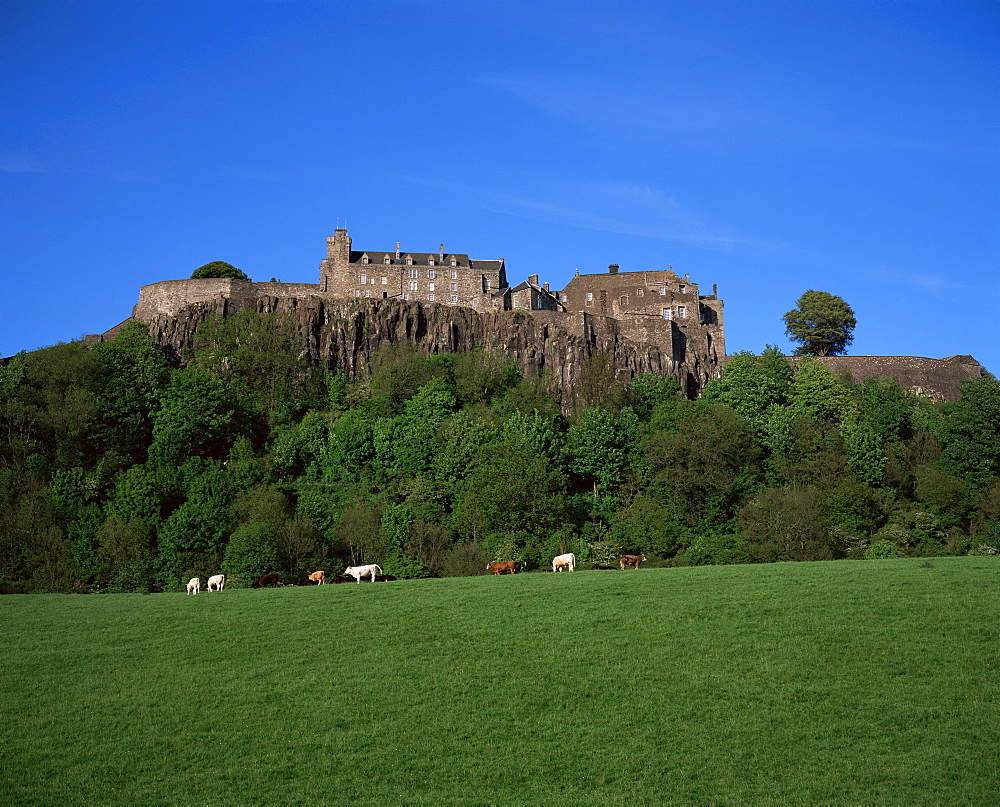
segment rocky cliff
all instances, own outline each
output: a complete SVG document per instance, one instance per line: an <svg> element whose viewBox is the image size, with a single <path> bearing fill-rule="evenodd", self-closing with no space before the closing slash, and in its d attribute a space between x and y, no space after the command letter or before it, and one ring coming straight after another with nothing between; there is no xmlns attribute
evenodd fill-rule
<svg viewBox="0 0 1000 807"><path fill-rule="evenodd" d="M719 360L713 351L698 351L675 324L671 350L629 337L618 320L608 317L540 311L501 311L484 313L460 307L386 299L334 300L317 297L262 296L240 300L222 298L188 305L175 312L143 315L153 337L175 361L182 362L193 341L195 331L209 314L217 313L227 316L241 310L293 315L303 336L303 349L313 364L355 376L359 366L383 344L410 341L426 354L459 352L477 349L508 355L530 376L549 372L564 402L587 360L596 353L607 353L618 372L628 378L648 372L674 377L691 396L696 396L707 381L719 374ZM100 338L113 337L112 331Z"/></svg>

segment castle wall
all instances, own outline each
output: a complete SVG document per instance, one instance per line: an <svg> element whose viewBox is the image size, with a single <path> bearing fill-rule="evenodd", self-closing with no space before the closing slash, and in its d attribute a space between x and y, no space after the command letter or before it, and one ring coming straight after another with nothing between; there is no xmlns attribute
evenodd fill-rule
<svg viewBox="0 0 1000 807"><path fill-rule="evenodd" d="M318 284L302 284L271 282L261 283L225 278L212 278L164 281L140 287L139 301L133 310L133 318L149 322L156 315L175 315L188 305L223 300L247 300L266 296L288 298L301 298L318 294L319 288Z"/></svg>
<svg viewBox="0 0 1000 807"><path fill-rule="evenodd" d="M848 377L855 383L860 383L867 378L894 378L904 387L908 387L917 393L938 401L954 401L959 399L961 393L960 386L961 381L983 377L984 370L971 355L959 355L943 359L907 356L850 356L816 357L820 362L835 374ZM795 364L801 357L790 357L789 361Z"/></svg>

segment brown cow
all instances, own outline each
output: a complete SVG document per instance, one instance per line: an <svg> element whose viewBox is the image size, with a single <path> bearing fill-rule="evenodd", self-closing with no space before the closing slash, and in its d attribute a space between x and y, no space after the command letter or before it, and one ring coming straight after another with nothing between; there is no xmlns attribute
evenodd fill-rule
<svg viewBox="0 0 1000 807"><path fill-rule="evenodd" d="M623 570L630 567L634 569L638 570L640 563L647 560L646 556L643 554L641 555L624 555L620 556L620 569Z"/></svg>
<svg viewBox="0 0 1000 807"><path fill-rule="evenodd" d="M494 575L509 574L514 574L518 572L518 562L514 561L509 561L505 562L494 562L490 563L486 566L487 571L491 571Z"/></svg>
<svg viewBox="0 0 1000 807"><path fill-rule="evenodd" d="M279 583L279 578L276 573L262 575L257 582L253 584L253 588L277 587Z"/></svg>
<svg viewBox="0 0 1000 807"><path fill-rule="evenodd" d="M323 585L325 582L325 571L321 570L312 573L308 575L308 579L319 585Z"/></svg>

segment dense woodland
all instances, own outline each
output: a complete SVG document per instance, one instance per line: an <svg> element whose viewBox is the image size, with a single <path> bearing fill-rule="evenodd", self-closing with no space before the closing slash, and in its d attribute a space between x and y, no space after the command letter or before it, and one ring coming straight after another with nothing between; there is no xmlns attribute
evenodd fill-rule
<svg viewBox="0 0 1000 807"><path fill-rule="evenodd" d="M183 367L171 367L142 324L127 326L114 341L89 347L74 342L8 358L0 370L0 591L177 591L188 577L226 572L229 585L248 585L261 574L276 571L290 584L316 568L338 571L347 563L376 562L398 578L483 574L488 560L518 560L543 569L557 553L574 551L582 567L610 565L621 551L646 552L652 563L681 565L953 554L996 554L1000 544L1000 382L990 377L964 383L960 402L936 405L885 379L852 384L807 358L793 370L775 348L737 355L697 401L685 400L674 380L647 375L628 381L616 377L607 356L593 356L574 388L568 416L560 412L549 378L526 378L507 357L478 353L423 356L412 344L385 345L354 379L306 365L297 327L289 318L248 313L206 321Z"/></svg>

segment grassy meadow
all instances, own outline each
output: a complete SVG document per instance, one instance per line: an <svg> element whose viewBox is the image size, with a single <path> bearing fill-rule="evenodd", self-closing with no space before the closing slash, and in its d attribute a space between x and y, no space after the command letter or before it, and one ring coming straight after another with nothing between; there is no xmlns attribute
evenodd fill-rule
<svg viewBox="0 0 1000 807"><path fill-rule="evenodd" d="M219 804L363 802L429 804L996 804L1000 788L1000 560L990 557L675 568L424 580L199 594L37 595L0 597L2 727L0 733L1 800L8 804Z"/></svg>

